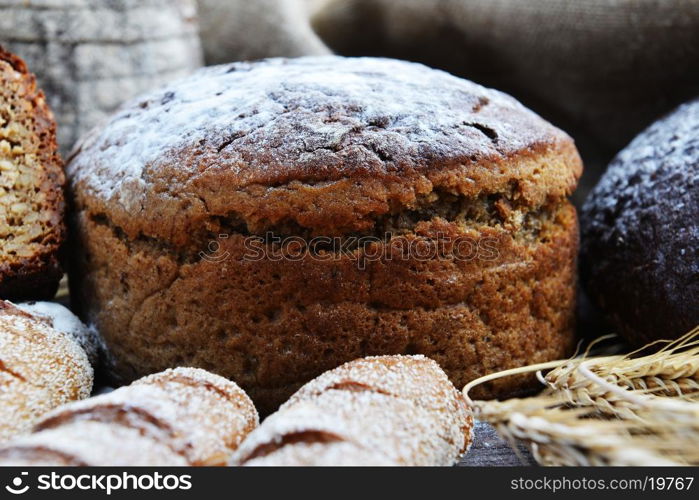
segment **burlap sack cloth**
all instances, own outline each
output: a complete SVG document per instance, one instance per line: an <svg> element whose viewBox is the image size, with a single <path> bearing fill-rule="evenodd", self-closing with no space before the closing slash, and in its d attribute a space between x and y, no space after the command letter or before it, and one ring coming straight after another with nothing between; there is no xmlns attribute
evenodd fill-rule
<svg viewBox="0 0 699 500"><path fill-rule="evenodd" d="M45 93L58 123L58 141L63 155L67 154L79 136L101 121L125 100L190 73L202 64L201 47L197 29L195 0L0 0L0 43L24 59Z"/></svg>
<svg viewBox="0 0 699 500"><path fill-rule="evenodd" d="M219 64L233 61L257 59L267 57L296 57L300 56L329 54L330 51L313 31L309 23L310 9L317 7L317 0L197 0L202 43L207 64Z"/></svg>
<svg viewBox="0 0 699 500"><path fill-rule="evenodd" d="M312 21L314 29L333 50L345 55L379 55L419 61L510 93L573 135L581 149L588 168L579 195L592 183L607 160L649 123L678 104L699 94L699 0L330 0L319 6Z"/></svg>

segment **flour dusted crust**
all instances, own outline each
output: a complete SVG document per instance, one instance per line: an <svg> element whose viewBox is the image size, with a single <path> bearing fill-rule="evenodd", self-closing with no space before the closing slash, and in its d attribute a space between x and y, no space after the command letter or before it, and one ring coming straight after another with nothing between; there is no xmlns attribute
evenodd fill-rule
<svg viewBox="0 0 699 500"><path fill-rule="evenodd" d="M21 59L0 46L0 299L16 300L49 298L54 295L62 274L57 255L65 236L63 187L65 182L61 160L57 151L54 118L46 102L43 92L37 88L35 79Z"/></svg>
<svg viewBox="0 0 699 500"><path fill-rule="evenodd" d="M472 439L473 420L460 393L456 390L443 371L435 361L420 355L412 356L388 356L368 357L352 361L321 375L300 388L280 409L290 408L300 401L312 399L328 391L368 391L400 399L410 400L415 406L433 413L439 422L438 427L444 429L451 429L454 433L449 439L458 444L458 435L462 436L463 441L459 453L465 452L469 446ZM462 424L461 430L452 427L456 421Z"/></svg>
<svg viewBox="0 0 699 500"><path fill-rule="evenodd" d="M6 446L0 449L0 465L16 466L188 466L186 459L166 445L145 437L136 429L99 422L87 421L67 423L59 428L45 430L16 439Z"/></svg>
<svg viewBox="0 0 699 500"><path fill-rule="evenodd" d="M239 382L264 414L273 411L306 381L347 361L368 355L418 353L434 358L458 387L485 373L566 356L575 342L572 335L578 219L568 199L580 175L581 163L571 139L508 96L414 63L372 58L312 57L270 60L211 67L133 101L82 140L67 168L76 210L71 221L76 233L70 288L83 319L98 326L109 349L108 371L121 382L175 366L200 366ZM319 259L310 252L295 260L269 256L279 249L264 238L270 234L307 242L314 237L376 237L371 249L324 250L333 258ZM455 259L448 248L444 258L401 257L402 244L432 244L440 235L493 246L493 258ZM478 398L512 394L531 386L530 380L516 377L480 387ZM262 242L263 258L248 258L247 243L256 236ZM357 265L370 252L385 257Z"/></svg>
<svg viewBox="0 0 699 500"><path fill-rule="evenodd" d="M93 382L93 370L84 351L71 337L54 329L43 321L24 312L7 302L0 301L0 397L0 442L29 431L38 419L51 410L66 403L89 397Z"/></svg>
<svg viewBox="0 0 699 500"><path fill-rule="evenodd" d="M380 357L354 361L323 375L305 386L245 440L235 455L235 462L246 465L249 460L256 464L264 464L268 459L280 465L287 460L286 465L302 465L309 460L307 451L301 445L334 446L339 443L349 443L365 452L354 452L355 465L367 465L379 462L406 465L452 465L470 445L473 424L472 417L460 395L435 363L421 356L394 356L384 358ZM339 459L339 455L330 449L320 453L317 461ZM348 457L336 464L331 462L324 465L347 465ZM286 446L301 447L285 451ZM444 400L436 399L438 393Z"/></svg>
<svg viewBox="0 0 699 500"><path fill-rule="evenodd" d="M582 214L581 278L591 296L628 340L639 346L655 340L677 338L699 325L699 99L681 106L672 113L652 124L618 154L584 204Z"/></svg>
<svg viewBox="0 0 699 500"><path fill-rule="evenodd" d="M85 401L65 406L47 415L37 426L37 430L58 429L70 423L101 422L117 428L122 426L136 430L150 439L168 447L192 465L222 465L246 435L257 426L258 420L257 412L246 394L230 381L198 369L179 368L148 377L131 385Z"/></svg>
<svg viewBox="0 0 699 500"><path fill-rule="evenodd" d="M56 330L72 337L84 350L93 368L97 366L100 348L100 342L98 333L94 327L89 327L81 322L79 318L63 305L53 302L33 301L16 304L18 308L33 315L35 318L43 320Z"/></svg>
<svg viewBox="0 0 699 500"><path fill-rule="evenodd" d="M131 102L83 140L67 168L80 206L88 205L94 213L99 210L132 238L142 234L182 247L193 240L204 225L216 225L216 217L236 216L250 231L261 232L285 220L321 234L340 234L372 228L376 218L397 208L414 206L420 198L443 189L468 196L514 189L531 206L540 206L548 196L571 194L582 166L571 139L508 96L422 65L384 59L330 57L269 60L211 67Z"/></svg>
<svg viewBox="0 0 699 500"><path fill-rule="evenodd" d="M232 451L236 449L247 434L256 428L259 422L259 416L252 402L245 392L233 382L204 370L193 368L175 368L137 380L134 385L147 384L154 385L168 392L171 398L177 398L180 406L187 406L191 414L190 419L202 419L201 429L192 429L192 432L202 432L195 438L207 452L198 457L196 456L189 461L213 464L222 464L228 459Z"/></svg>

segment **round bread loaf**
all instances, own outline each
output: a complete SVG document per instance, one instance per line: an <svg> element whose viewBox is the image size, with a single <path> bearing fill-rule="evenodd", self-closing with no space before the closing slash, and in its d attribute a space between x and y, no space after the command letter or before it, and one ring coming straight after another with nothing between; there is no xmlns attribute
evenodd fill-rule
<svg viewBox="0 0 699 500"><path fill-rule="evenodd" d="M582 210L581 278L590 295L629 341L638 346L659 339L675 339L699 324L699 99L679 107L670 115L654 123L631 142L611 163L597 186L587 199Z"/></svg>
<svg viewBox="0 0 699 500"><path fill-rule="evenodd" d="M76 210L71 221L76 235L70 288L85 320L96 323L111 353L109 371L121 381L176 365L200 366L238 381L264 414L274 409L306 381L346 361L373 354L422 353L437 360L457 386L485 373L565 356L572 344L577 225L575 210L568 200L582 169L572 139L504 94L417 64L382 59L327 57L269 60L212 67L130 103L81 142L67 168ZM530 383L524 379L507 379L482 388L478 398L511 394Z"/></svg>
<svg viewBox="0 0 699 500"><path fill-rule="evenodd" d="M192 465L224 465L246 435L258 425L258 415L248 396L235 384L221 377L199 369L187 368L178 368L144 378L127 387L60 408L48 414L36 425L36 430L62 428L68 424L83 422L102 422L117 427L122 426L138 430L141 434L170 448ZM110 454L108 449L102 451L106 455Z"/></svg>
<svg viewBox="0 0 699 500"><path fill-rule="evenodd" d="M15 300L49 298L55 294L62 273L57 256L65 231L63 218L64 206L63 186L65 182L61 159L58 154L55 135L56 125L43 93L37 89L35 78L28 70L23 61L0 46L0 299Z"/></svg>
<svg viewBox="0 0 699 500"><path fill-rule="evenodd" d="M49 429L16 439L0 449L0 465L11 466L172 466L184 466L189 465L185 459L166 445L142 435L138 429L111 425L107 423L88 421L81 421L67 424L55 429Z"/></svg>
<svg viewBox="0 0 699 500"><path fill-rule="evenodd" d="M20 310L8 302L0 301L0 389L0 443L18 434L29 431L38 419L51 410L68 402L89 397L93 382L93 371L86 354L73 338L53 328L43 320Z"/></svg>
<svg viewBox="0 0 699 500"><path fill-rule="evenodd" d="M286 403L247 438L236 452L234 462L243 465L306 465L309 460L318 465L385 465L389 463L401 465L453 465L468 448L472 439L473 420L462 397L435 362L422 356L385 356L356 360L324 374L304 386ZM311 459L311 449L318 453Z"/></svg>

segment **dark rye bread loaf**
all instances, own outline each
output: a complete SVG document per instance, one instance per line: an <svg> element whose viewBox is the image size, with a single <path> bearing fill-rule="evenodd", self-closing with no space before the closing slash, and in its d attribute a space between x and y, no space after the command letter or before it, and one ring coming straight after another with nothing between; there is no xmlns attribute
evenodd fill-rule
<svg viewBox="0 0 699 500"><path fill-rule="evenodd" d="M581 278L589 293L623 335L637 346L654 340L677 338L699 324L699 99L680 107L670 115L654 123L619 153L583 206L582 221Z"/></svg>
<svg viewBox="0 0 699 500"><path fill-rule="evenodd" d="M42 93L36 86L35 79L21 59L0 47L0 298L15 300L48 298L54 295L62 272L56 257L64 236L63 214L64 210L63 186L65 181L61 161L57 152L54 119Z"/></svg>
<svg viewBox="0 0 699 500"><path fill-rule="evenodd" d="M582 170L572 139L506 95L416 64L382 59L323 57L241 63L209 68L124 106L105 126L86 136L67 168L76 209L72 221L76 239L70 286L84 318L97 324L110 350L112 373L124 381L174 365L200 366L230 377L244 387L264 414L277 406L306 381L346 361L373 354L422 353L438 361L457 386L487 372L565 356L572 342L577 226L575 210L567 200ZM485 387L480 396L504 395L522 388L526 381L510 380Z"/></svg>

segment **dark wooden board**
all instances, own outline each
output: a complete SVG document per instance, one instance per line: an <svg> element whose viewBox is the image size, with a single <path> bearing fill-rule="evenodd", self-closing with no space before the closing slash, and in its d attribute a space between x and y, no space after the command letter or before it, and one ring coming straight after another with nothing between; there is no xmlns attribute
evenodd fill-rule
<svg viewBox="0 0 699 500"><path fill-rule="evenodd" d="M510 445L499 436L493 427L486 423L476 421L474 432L474 441L469 451L461 460L457 465L460 466L512 466L535 465L536 463L528 449L523 446L518 446L518 454L514 452Z"/></svg>

